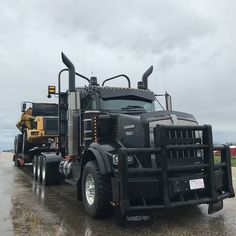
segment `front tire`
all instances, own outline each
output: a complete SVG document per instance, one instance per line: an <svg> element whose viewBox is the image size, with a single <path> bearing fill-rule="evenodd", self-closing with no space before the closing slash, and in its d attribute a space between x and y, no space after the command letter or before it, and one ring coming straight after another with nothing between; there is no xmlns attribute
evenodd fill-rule
<svg viewBox="0 0 236 236"><path fill-rule="evenodd" d="M95 218L100 218L108 216L111 212L111 204L110 206L111 198L111 185L110 178L107 176L102 176L96 161L90 161L88 162L87 162L84 168L82 179L82 194L85 211L91 216Z"/></svg>

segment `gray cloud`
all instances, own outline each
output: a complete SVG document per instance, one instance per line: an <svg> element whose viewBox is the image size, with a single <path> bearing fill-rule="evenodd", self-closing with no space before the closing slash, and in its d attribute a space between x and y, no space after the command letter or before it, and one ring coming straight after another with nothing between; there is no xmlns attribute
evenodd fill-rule
<svg viewBox="0 0 236 236"><path fill-rule="evenodd" d="M106 47L127 50L136 55L142 56L145 54L160 54L174 50L178 50L182 51L189 47L194 40L205 36L214 31L214 26L211 21L198 13L192 8L191 1L187 2L170 0L166 1L147 1L143 0L119 1L112 1L102 0L94 2L90 0L78 1L55 1L45 1L34 1L30 4L26 1L17 2L15 6L6 3L3 17L2 26L7 24L15 30L10 32L14 35L19 34L20 38L30 37L34 33L38 34L43 33L53 34L69 40L77 35L84 37L90 42L94 44ZM5 30L6 39L9 40L9 30Z"/></svg>

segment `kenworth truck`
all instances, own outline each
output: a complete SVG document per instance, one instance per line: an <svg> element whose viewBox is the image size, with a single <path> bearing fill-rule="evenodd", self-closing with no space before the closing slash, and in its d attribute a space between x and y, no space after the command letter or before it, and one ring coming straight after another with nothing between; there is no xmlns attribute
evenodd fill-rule
<svg viewBox="0 0 236 236"><path fill-rule="evenodd" d="M199 125L193 115L186 113L172 110L169 94L165 94L166 100L166 109L156 110L154 104L157 97L148 87L148 78L152 72L152 66L143 74L142 81L138 82L137 88L131 88L130 78L126 75L122 74L104 80L100 87L95 76L88 78L76 72L73 63L62 53L62 60L67 68L60 71L58 77L58 92L51 92L58 96L58 135L56 141L56 151L42 152L34 156L34 174L38 181L46 185L64 180L76 186L78 199L83 201L85 211L92 217L105 217L111 213L112 208L118 209L127 221L144 221L149 219L148 213L162 209L190 205L209 204L208 212L213 213L223 208L223 199L235 197L232 182L229 148L227 145L214 147L212 139L212 129L210 125ZM125 78L128 84L127 88L121 88L104 86L106 82L118 78ZM69 84L67 92L61 90L61 74L66 71L69 75ZM75 75L87 81L87 86L81 87L75 87ZM219 150L221 154L221 163L214 163L213 150Z"/></svg>

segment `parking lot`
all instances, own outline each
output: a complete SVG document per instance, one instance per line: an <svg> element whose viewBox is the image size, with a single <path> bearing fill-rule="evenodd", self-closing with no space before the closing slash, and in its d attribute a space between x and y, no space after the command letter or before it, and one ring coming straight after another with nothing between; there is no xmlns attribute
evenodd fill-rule
<svg viewBox="0 0 236 236"><path fill-rule="evenodd" d="M235 235L236 229L236 198L224 200L224 209L212 215L207 215L207 205L191 207L184 207L168 210L163 210L156 213L154 217L154 224L150 226L123 228L117 227L114 216L106 219L96 220L89 217L84 212L82 203L77 201L76 196L76 189L68 184L64 184L57 186L44 187L33 181L31 172L32 166L27 166L20 168L14 167L11 153L0 153L0 235L84 235L88 236L99 235L163 235ZM236 168L233 168L233 178L234 186L236 186Z"/></svg>

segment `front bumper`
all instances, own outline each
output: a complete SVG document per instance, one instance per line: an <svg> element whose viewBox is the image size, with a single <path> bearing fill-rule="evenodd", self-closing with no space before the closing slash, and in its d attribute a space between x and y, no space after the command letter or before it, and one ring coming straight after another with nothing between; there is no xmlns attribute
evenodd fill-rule
<svg viewBox="0 0 236 236"><path fill-rule="evenodd" d="M156 148L120 148L118 154L118 174L112 179L113 197L113 202L119 205L122 214L127 214L134 211L153 211L158 209L171 208L180 206L201 204L205 203L209 204L209 214L219 210L223 207L222 202L223 199L235 196L232 184L232 180L230 159L229 146L226 145L213 148L211 130L211 126L204 126L189 126L185 127L175 126L157 126L155 130L157 138L159 136L160 145L156 142ZM201 163L183 164L173 164L169 163L168 150L188 150L199 150L202 154L202 159ZM173 145L173 139L171 143L165 135L170 129L180 129L203 132L201 142L196 143L192 137L188 143L185 137L183 144ZM139 167L137 168L129 168L127 161L127 155L136 154L151 155L155 154L158 160L159 166L148 168ZM204 188L196 189L191 189L190 184L190 180L195 180L200 178L204 183ZM215 164L214 161L213 150L219 150L221 154L221 163Z"/></svg>

